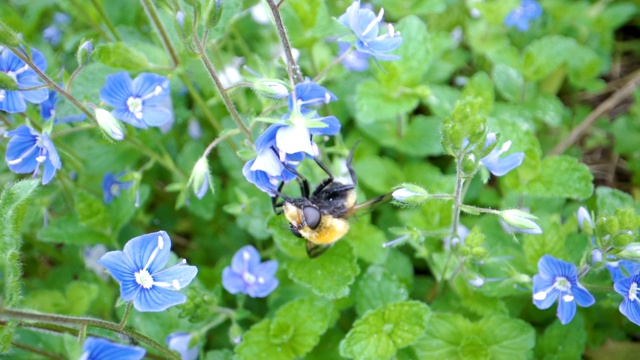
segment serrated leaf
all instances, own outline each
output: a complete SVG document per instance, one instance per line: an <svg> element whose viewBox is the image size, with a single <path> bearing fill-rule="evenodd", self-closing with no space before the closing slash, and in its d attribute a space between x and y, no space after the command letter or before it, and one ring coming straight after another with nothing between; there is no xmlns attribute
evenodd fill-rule
<svg viewBox="0 0 640 360"><path fill-rule="evenodd" d="M273 319L265 319L251 327L243 336L243 341L236 349L236 354L239 359L292 359L303 356L310 351L319 342L320 338L328 328L332 306L330 302L317 298L304 298L294 300L281 307L276 313Z"/></svg>
<svg viewBox="0 0 640 360"><path fill-rule="evenodd" d="M349 294L350 288L360 271L353 249L345 241L339 241L338 243L321 256L313 259L297 259L285 264L287 270L290 278L297 283L309 288L315 293L328 299L336 299L344 297Z"/></svg>
<svg viewBox="0 0 640 360"><path fill-rule="evenodd" d="M367 270L365 274L359 279L354 288L354 296L356 304L356 310L359 316L361 316L370 310L373 310L390 303L407 300L408 296L408 291L401 282L393 275L387 271L384 267L376 265L372 265Z"/></svg>
<svg viewBox="0 0 640 360"><path fill-rule="evenodd" d="M541 359L580 359L586 347L586 341L587 335L584 326L584 319L580 316L576 316L571 322L565 325L561 324L559 320L555 320L553 324L546 328L544 334L538 338L535 350L536 358Z"/></svg>
<svg viewBox="0 0 640 360"><path fill-rule="evenodd" d="M574 39L557 35L548 35L532 42L524 49L523 56L523 71L527 79L531 81L538 81L544 79L566 61L572 55L571 50L575 47L576 43Z"/></svg>
<svg viewBox="0 0 640 360"><path fill-rule="evenodd" d="M503 64L496 64L493 69L492 73L492 77L495 84L496 88L502 97L511 102L519 101L524 91L524 79L522 75L518 70Z"/></svg>
<svg viewBox="0 0 640 360"><path fill-rule="evenodd" d="M426 334L413 347L418 357L422 359L524 359L530 358L535 339L535 332L532 326L522 320L510 318L505 316L495 316L484 318L477 323L473 323L458 314L434 314L430 320Z"/></svg>
<svg viewBox="0 0 640 360"><path fill-rule="evenodd" d="M340 345L340 353L343 357L359 359L389 359L400 349L410 345L423 335L427 327L427 323L431 314L431 310L426 304L416 301L405 301L388 304L376 310L368 312L365 316L355 322L352 328Z"/></svg>
<svg viewBox="0 0 640 360"><path fill-rule="evenodd" d="M587 165L581 163L573 157L569 156L552 156L544 159L540 165L540 172L524 187L524 193L531 196L569 198L579 200L585 199L591 196L593 189L593 177Z"/></svg>
<svg viewBox="0 0 640 360"><path fill-rule="evenodd" d="M93 52L92 58L106 65L119 69L134 71L140 71L149 67L149 63L144 53L141 52L131 46L121 42L115 42L98 45Z"/></svg>
<svg viewBox="0 0 640 360"><path fill-rule="evenodd" d="M616 210L621 209L634 207L634 202L633 197L629 194L616 189L603 186L596 188L597 208L599 215L610 214L615 214Z"/></svg>

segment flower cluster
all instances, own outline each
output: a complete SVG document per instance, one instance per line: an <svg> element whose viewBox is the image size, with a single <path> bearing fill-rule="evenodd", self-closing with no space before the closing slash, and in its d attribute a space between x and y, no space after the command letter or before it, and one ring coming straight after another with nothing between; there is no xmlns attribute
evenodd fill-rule
<svg viewBox="0 0 640 360"><path fill-rule="evenodd" d="M314 109L314 106L328 103L337 100L336 96L323 87L308 80L296 85L293 93L289 95L288 102L289 112L283 116L281 122L271 125L255 141L256 157L245 164L242 171L248 181L254 184L261 190L273 196L280 182L288 182L295 178L294 172L298 163L308 156L317 157L317 146L312 140L312 135L334 135L339 132L341 126L339 120L335 116L320 117Z"/></svg>
<svg viewBox="0 0 640 360"><path fill-rule="evenodd" d="M505 19L504 21L505 25L511 27L515 26L519 30L523 32L528 30L530 21L534 20L542 15L542 8L539 3L535 0L522 0L520 6L511 11Z"/></svg>
<svg viewBox="0 0 640 360"><path fill-rule="evenodd" d="M399 33L395 31L392 25L388 23L388 29L387 33L383 35L379 35L380 31L379 26L383 19L384 9L381 9L377 16L371 9L361 8L360 4L360 0L355 0L347 9L345 13L338 18L339 22L348 27L357 38L354 43L357 51L374 57L380 60L397 60L401 58L397 55L387 54L400 46L403 40Z"/></svg>
<svg viewBox="0 0 640 360"><path fill-rule="evenodd" d="M255 298L262 298L268 296L278 286L279 282L275 276L278 266L277 261L273 260L262 263L260 255L256 249L252 246L248 245L237 251L232 260L231 266L225 267L222 276L222 283L224 288L232 294L243 293Z"/></svg>
<svg viewBox="0 0 640 360"><path fill-rule="evenodd" d="M125 301L133 301L133 306L140 312L157 312L162 311L172 306L184 303L187 298L184 294L175 292L189 285L198 272L197 267L187 265L184 260L173 266L163 270L162 269L169 260L171 245L171 240L165 231L155 232L131 239L124 247L124 251L111 251L102 256L98 262L107 269L115 280L120 283L121 298Z"/></svg>

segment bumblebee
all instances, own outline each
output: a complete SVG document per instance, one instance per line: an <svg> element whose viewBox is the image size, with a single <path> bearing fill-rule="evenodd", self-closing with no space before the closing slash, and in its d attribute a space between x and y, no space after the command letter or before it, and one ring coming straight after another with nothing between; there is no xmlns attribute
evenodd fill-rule
<svg viewBox="0 0 640 360"><path fill-rule="evenodd" d="M291 198L281 193L284 183L279 184L276 196L272 198L272 205L277 216L283 213L288 221L291 232L297 237L306 239L306 246L308 257L313 258L321 255L336 242L346 235L349 229L348 219L358 211L390 199L390 193L367 201L361 204L356 204L356 190L357 178L352 163L356 143L350 152L347 162L347 166L352 182L351 184L344 184L335 180L328 168L319 159L313 158L329 177L319 183L314 190L310 192L309 184L306 178L293 169L288 169L296 175L300 186L302 196L298 198ZM279 197L285 200L278 204Z"/></svg>

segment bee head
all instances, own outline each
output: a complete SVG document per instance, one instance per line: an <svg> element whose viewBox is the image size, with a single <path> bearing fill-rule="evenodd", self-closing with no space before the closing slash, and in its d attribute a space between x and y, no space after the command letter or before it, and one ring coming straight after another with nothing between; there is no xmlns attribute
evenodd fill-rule
<svg viewBox="0 0 640 360"><path fill-rule="evenodd" d="M284 205L284 212L285 216L292 226L296 228L301 228L307 225L311 230L316 229L319 225L321 221L322 215L320 211L317 207L310 205L305 204L298 206L287 201Z"/></svg>

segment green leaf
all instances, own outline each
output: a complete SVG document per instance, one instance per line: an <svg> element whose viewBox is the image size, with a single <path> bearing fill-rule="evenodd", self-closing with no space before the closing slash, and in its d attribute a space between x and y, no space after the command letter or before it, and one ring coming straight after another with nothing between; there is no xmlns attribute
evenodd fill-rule
<svg viewBox="0 0 640 360"><path fill-rule="evenodd" d="M92 195L85 191L80 190L76 194L75 207L75 211L81 224L90 229L106 233L110 233L110 222L104 206L102 200Z"/></svg>
<svg viewBox="0 0 640 360"><path fill-rule="evenodd" d="M574 39L557 35L548 35L532 42L524 49L523 56L523 71L527 79L531 81L539 81L544 79L565 62L572 55L571 51L575 48L576 43Z"/></svg>
<svg viewBox="0 0 640 360"><path fill-rule="evenodd" d="M429 327L424 335L413 347L419 359L530 359L535 340L535 332L531 325L521 320L502 316L493 316L485 318L476 323L471 322L460 315L454 314L434 314L429 322Z"/></svg>
<svg viewBox="0 0 640 360"><path fill-rule="evenodd" d="M590 197L593 191L593 177L587 165L581 163L573 157L569 156L555 156L546 158L541 162L540 171L535 178L528 183L524 188L524 193L532 196L547 197L568 198L580 200Z"/></svg>
<svg viewBox="0 0 640 360"><path fill-rule="evenodd" d="M391 92L375 80L368 80L361 83L356 90L356 121L359 128L365 128L370 125L377 122L394 122L398 116L402 116L412 111L416 108L419 102L419 98L411 94L397 93Z"/></svg>
<svg viewBox="0 0 640 360"><path fill-rule="evenodd" d="M2 305L11 307L19 305L21 297L20 283L22 272L20 256L22 240L20 230L25 214L27 201L37 188L40 180L32 179L5 185L0 198L0 262L3 288ZM0 352L4 353L12 347L11 343L16 325L11 321L0 328Z"/></svg>
<svg viewBox="0 0 640 360"><path fill-rule="evenodd" d="M597 204L597 208L599 215L609 214L612 215L619 209L630 208L634 208L634 202L633 197L629 194L616 189L603 186L601 186L596 189Z"/></svg>
<svg viewBox="0 0 640 360"><path fill-rule="evenodd" d="M279 249L289 256L300 259L307 259L308 257L306 252L305 241L293 235L290 229L286 225L286 221L280 216L272 216L268 223L268 228L272 236L272 239Z"/></svg>
<svg viewBox="0 0 640 360"><path fill-rule="evenodd" d="M149 68L149 63L144 53L141 52L131 46L121 42L114 43L99 44L95 49L92 56L95 60L115 68L133 71L140 71Z"/></svg>
<svg viewBox="0 0 640 360"><path fill-rule="evenodd" d="M401 124L395 121L388 121L376 122L360 127L360 130L369 136L383 146L391 148L405 154L417 157L440 155L444 153L441 143L441 136L440 129L442 125L442 118L417 115L410 118L408 124Z"/></svg>
<svg viewBox="0 0 640 360"><path fill-rule="evenodd" d="M503 64L496 64L493 69L492 73L492 77L496 87L501 96L510 102L517 102L522 96L524 89L524 79L522 75L518 70Z"/></svg>
<svg viewBox="0 0 640 360"><path fill-rule="evenodd" d="M281 307L276 313L273 319L265 319L254 325L244 334L242 343L236 349L236 354L239 359L292 359L303 356L313 349L318 343L321 337L327 330L332 309L332 303L322 299L308 297L294 300Z"/></svg>
<svg viewBox="0 0 640 360"><path fill-rule="evenodd" d="M563 325L557 320L545 330L544 334L538 339L535 350L536 359L580 359L586 347L586 341L587 335L584 327L585 325L582 316L576 316L569 324Z"/></svg>
<svg viewBox="0 0 640 360"><path fill-rule="evenodd" d="M102 243L111 243L111 238L104 233L85 226L80 222L75 213L70 213L58 218L51 220L47 226L38 230L37 237L40 241L49 242L70 244L87 245Z"/></svg>
<svg viewBox="0 0 640 360"><path fill-rule="evenodd" d="M350 287L353 283L360 270L357 263L357 259L351 246L344 241L340 241L320 257L312 259L307 258L294 260L285 264L287 270L290 278L297 283L309 288L315 293L328 299L335 299L344 297L349 294Z"/></svg>
<svg viewBox="0 0 640 360"><path fill-rule="evenodd" d="M376 156L371 156L359 159L353 164L360 181L367 187L380 194L388 193L399 183L403 182L402 171L398 163L388 158L383 158ZM380 176L380 174L385 174L385 176Z"/></svg>
<svg viewBox="0 0 640 360"><path fill-rule="evenodd" d="M571 50L571 56L569 56L567 60L568 70L568 78L574 83L580 85L587 85L592 80L599 75L602 66L602 62L596 51L589 47L581 44L576 44Z"/></svg>
<svg viewBox="0 0 640 360"><path fill-rule="evenodd" d="M293 46L298 48L303 47L311 47L317 40L338 32L342 32L347 31L345 27L332 19L327 8L327 4L323 1L319 0L292 0L287 2L280 8L284 23L289 29L288 33Z"/></svg>
<svg viewBox="0 0 640 360"><path fill-rule="evenodd" d="M540 224L544 230L542 234L534 235L525 235L525 240L523 246L528 265L531 270L537 269L537 264L539 259L546 254L548 254L558 258L565 258L566 256L564 241L557 241L564 238L559 220L558 218L553 218L551 222Z"/></svg>
<svg viewBox="0 0 640 360"><path fill-rule="evenodd" d="M393 275L387 271L384 267L377 265L372 265L367 270L365 274L356 283L353 295L356 303L356 310L359 316L361 316L370 310L373 310L390 303L407 300L408 296L408 292L404 285Z"/></svg>
<svg viewBox="0 0 640 360"><path fill-rule="evenodd" d="M358 258L370 263L379 263L383 262L387 255L388 249L382 246L387 240L383 231L364 219L358 218L350 223L350 228L349 232L345 237L354 250L356 255Z"/></svg>
<svg viewBox="0 0 640 360"><path fill-rule="evenodd" d="M205 355L205 360L233 360L234 355L232 351L228 349L222 349L224 350L220 350L208 351Z"/></svg>
<svg viewBox="0 0 640 360"><path fill-rule="evenodd" d="M340 345L340 353L342 357L361 359L388 359L394 356L398 349L411 345L425 332L431 311L426 304L416 301L405 301L388 304L376 310L368 312L365 316L355 322L352 328Z"/></svg>

